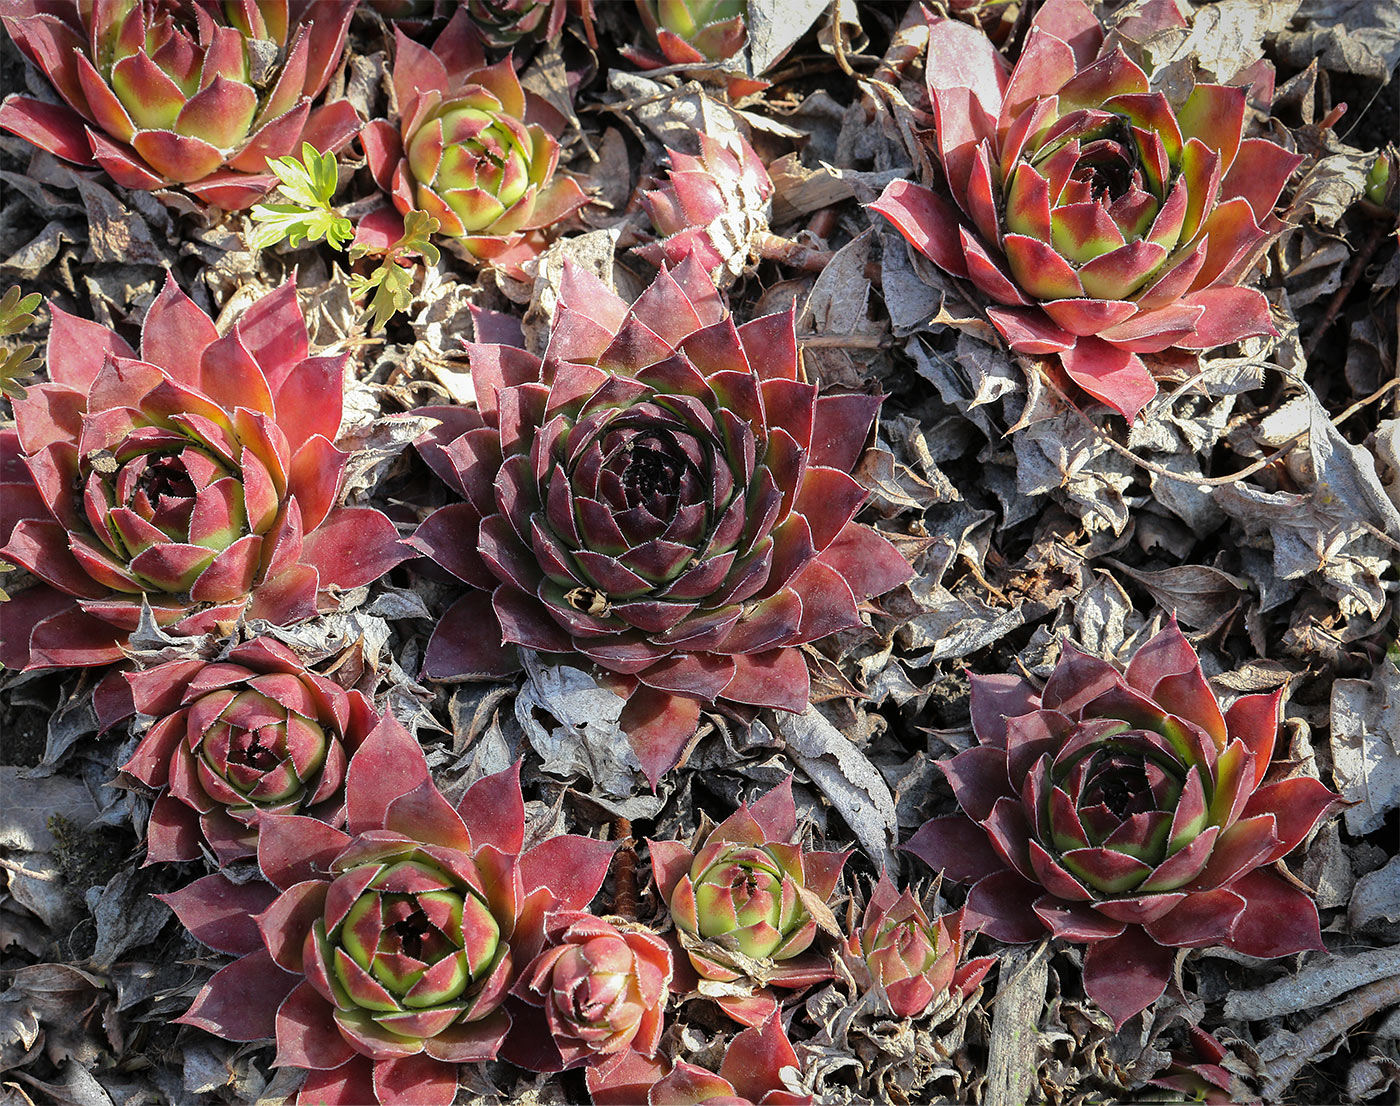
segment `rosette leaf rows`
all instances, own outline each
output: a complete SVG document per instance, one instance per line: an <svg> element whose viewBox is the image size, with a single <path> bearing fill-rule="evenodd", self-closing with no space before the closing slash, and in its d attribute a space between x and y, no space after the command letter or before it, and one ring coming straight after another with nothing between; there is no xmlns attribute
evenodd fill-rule
<svg viewBox="0 0 1400 1106"><path fill-rule="evenodd" d="M794 841L798 832L791 777L753 803L744 805L718 826L702 827L690 847L678 841L647 841L656 884L669 908L683 949L700 979L731 983L742 980L802 988L830 975L830 965L819 954L806 955L817 935L818 923L812 912L830 899L849 852L806 851ZM758 994L719 1001L731 1015L749 1025L758 1025L774 1008L771 996ZM762 979L755 980L749 969L754 962L762 964Z"/></svg>
<svg viewBox="0 0 1400 1106"><path fill-rule="evenodd" d="M877 983L884 989L891 1012L899 1018L920 1017L938 998L951 992L960 997L970 996L996 961L994 957L978 958L959 965L964 938L962 911L931 919L909 891L899 891L883 871L871 894L858 929L847 938L842 953L857 983L867 987Z"/></svg>
<svg viewBox="0 0 1400 1106"><path fill-rule="evenodd" d="M1156 393L1155 379L1140 355L1170 350L1204 350L1275 331L1263 293L1237 286L1284 224L1271 213L1282 188L1301 159L1268 139L1244 137L1246 90L1201 82L1179 106L1150 88L1149 77L1118 48L1104 49L1104 31L1083 0L1051 0L1039 9L1019 60L1011 72L982 32L954 19L932 19L925 74L936 118L936 148L949 196L908 181L893 181L872 208L890 220L911 245L947 273L970 281L994 304L987 313L1014 352L1055 358L1073 384L1131 420Z"/></svg>
<svg viewBox="0 0 1400 1106"><path fill-rule="evenodd" d="M657 266L680 264L687 255L693 255L719 287L726 287L741 275L755 254L754 241L768 232L773 183L757 154L743 138L736 136L725 142L702 132L699 136L701 152L698 157L667 149L671 165L665 187L641 192L641 200L661 240L639 248L636 253Z"/></svg>
<svg viewBox="0 0 1400 1106"><path fill-rule="evenodd" d="M1267 869L1296 846L1340 801L1320 780L1302 775L1265 783L1278 731L1281 692L1244 696L1223 713L1192 649L1174 622L1139 649L1124 672L1069 645L1040 693L1019 677L972 677L972 718L979 745L939 763L964 813L926 822L905 847L954 881L973 883L966 905L968 920L998 940L1025 943L1047 933L1089 945L1084 964L1085 991L1120 1024L1158 999L1168 983L1175 948L1220 945L1268 959L1322 946L1316 906L1306 894Z"/></svg>
<svg viewBox="0 0 1400 1106"><path fill-rule="evenodd" d="M367 216L359 228L360 239L388 246L402 234L402 216L418 208L439 221L441 234L456 240L474 257L514 272L544 244L544 232L587 201L575 180L556 171L561 151L557 138L564 121L552 109L520 87L511 57L489 66L468 10L460 7L429 50L395 29L396 53L392 71L399 121L373 120L360 135L375 182L389 195L394 207Z"/></svg>
<svg viewBox="0 0 1400 1106"><path fill-rule="evenodd" d="M652 64L697 65L729 59L741 50L747 38L747 0L636 0L636 5L647 30L653 36L663 57Z"/></svg>
<svg viewBox="0 0 1400 1106"><path fill-rule="evenodd" d="M198 860L206 843L222 865L255 854L258 822L263 815L300 813L337 826L344 821L344 784L348 760L380 719L365 697L307 669L290 649L271 638L258 638L232 648L221 661L175 660L127 675L136 709L155 720L122 771L152 787L163 789L153 806L147 829L147 862Z"/></svg>
<svg viewBox="0 0 1400 1106"><path fill-rule="evenodd" d="M276 1039L278 1064L307 1070L299 1103L452 1103L457 1084L456 1064L493 1059L511 1025L504 1003L515 975L542 948L545 917L552 910L582 910L600 888L614 845L571 835L555 836L522 853L525 815L516 766L472 785L455 809L432 784L421 747L390 717L363 742L347 770L345 830L299 815L274 815L261 820L257 862L270 887L234 884L220 872L165 898L186 926L204 944L241 957L213 976L180 1021L234 1040Z"/></svg>
<svg viewBox="0 0 1400 1106"><path fill-rule="evenodd" d="M807 705L810 679L798 645L860 624L859 604L909 579L911 568L884 537L852 520L867 494L849 474L862 451L881 399L864 395L822 395L801 377L792 311L736 326L698 262L690 257L629 306L594 278L568 266L544 359L508 346L470 345L478 409L429 408L443 423L418 443L424 458L467 502L444 507L424 521L410 543L480 592L449 609L430 642L424 672L435 679L498 675L518 666L501 642L553 654L578 653L610 674L610 685L630 698L621 721L652 783L675 763L698 723L701 703L802 710Z"/></svg>
<svg viewBox="0 0 1400 1106"><path fill-rule="evenodd" d="M222 4L175 0L13 0L4 7L3 23L19 48L50 80L66 104L51 104L20 95L10 96L0 108L0 125L59 157L82 165L100 165L122 187L147 190L178 184L208 204L227 209L247 208L277 182L266 170L266 160L294 153L305 140L321 151L338 149L353 137L360 123L349 101L339 100L312 111L311 102L323 91L339 63L355 4L349 0L230 0Z"/></svg>
<svg viewBox="0 0 1400 1106"><path fill-rule="evenodd" d="M54 308L46 360L51 379L14 404L17 428L0 433L0 470L4 488L3 556L42 580L7 603L0 652L5 667L93 666L121 659L121 643L138 625L144 603L171 634L200 634L231 624L243 613L284 625L314 616L329 587L357 587L375 580L406 556L393 525L379 510L336 506L347 455L332 445L341 421L345 355L310 356L306 326L291 281L252 305L222 336L210 319L169 279L144 320L138 356L117 333Z"/></svg>
<svg viewBox="0 0 1400 1106"><path fill-rule="evenodd" d="M579 910L553 913L546 924L546 948L523 973L515 991L525 1000L541 1007L559 1060L546 1070L560 1070L597 1062L630 1050L652 1057L658 1049L673 968L671 954L665 941L643 926L614 919L608 921Z"/></svg>
<svg viewBox="0 0 1400 1106"><path fill-rule="evenodd" d="M466 9L480 35L489 46L500 49L510 48L521 42L553 40L559 36L569 9L569 0L467 0Z"/></svg>

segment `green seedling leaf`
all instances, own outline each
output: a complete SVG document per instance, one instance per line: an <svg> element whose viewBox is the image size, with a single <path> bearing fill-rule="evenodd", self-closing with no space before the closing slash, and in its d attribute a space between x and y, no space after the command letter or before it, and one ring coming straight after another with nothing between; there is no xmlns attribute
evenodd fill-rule
<svg viewBox="0 0 1400 1106"><path fill-rule="evenodd" d="M12 349L0 350L0 392L12 399L23 399L28 393L22 381L30 377L43 361L34 355L36 348L33 343L26 343ZM7 337L19 333L35 322L34 312L43 299L38 292L23 295L19 286L12 286L0 298L0 337Z"/></svg>
<svg viewBox="0 0 1400 1106"><path fill-rule="evenodd" d="M249 244L256 249L265 249L285 240L295 249L304 242L326 240L334 249L343 250L354 239L351 222L334 211L331 203L337 186L336 158L332 153L321 154L309 143L303 143L301 160L288 156L268 160L268 168L278 179L280 193L290 202L254 205L250 214L257 226L249 237Z"/></svg>
<svg viewBox="0 0 1400 1106"><path fill-rule="evenodd" d="M350 293L357 298L373 293L366 308L370 333L378 333L394 314L407 308L412 298L412 273L410 256L416 254L421 256L426 264L435 265L440 259L440 250L430 242L431 235L439 229L439 222L425 212L413 209L404 217L405 229L401 238L385 251L380 265L368 275L355 274L351 278ZM349 252L353 261L379 251L363 245L357 245Z"/></svg>

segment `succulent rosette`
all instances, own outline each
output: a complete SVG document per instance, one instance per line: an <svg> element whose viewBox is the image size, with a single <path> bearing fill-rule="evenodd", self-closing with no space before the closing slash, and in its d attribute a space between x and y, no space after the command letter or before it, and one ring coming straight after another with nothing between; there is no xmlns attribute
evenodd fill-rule
<svg viewBox="0 0 1400 1106"><path fill-rule="evenodd" d="M298 813L335 825L344 823L344 784L348 760L380 719L365 697L307 669L288 647L265 636L233 647L219 661L174 660L126 675L138 711L155 719L122 771L162 793L155 800L147 828L147 862L197 860L206 844L222 865L256 854L257 824L263 815Z"/></svg>
<svg viewBox="0 0 1400 1106"><path fill-rule="evenodd" d="M466 9L479 33L488 45L497 48L510 48L521 42L544 41L556 38L560 35L569 7L569 0L467 0Z"/></svg>
<svg viewBox="0 0 1400 1106"><path fill-rule="evenodd" d="M913 1018L922 1015L938 997L950 994L965 998L973 992L996 961L995 957L982 957L960 964L964 938L962 910L931 920L919 902L907 890L900 892L883 871L871 894L858 929L847 937L843 951L844 960L859 985L868 987L876 983L883 987L891 1010L899 1018Z"/></svg>
<svg viewBox="0 0 1400 1106"><path fill-rule="evenodd" d="M643 191L640 196L660 240L637 249L638 254L655 265L678 264L692 254L716 283L724 288L740 276L755 255L754 239L768 233L773 182L758 155L744 139L735 135L727 143L700 132L700 156L667 150L671 165L666 185L660 189Z"/></svg>
<svg viewBox="0 0 1400 1106"><path fill-rule="evenodd" d="M1174 621L1138 650L1124 671L1068 645L1041 692L1016 676L972 677L972 720L980 744L940 763L964 813L926 822L905 847L952 880L973 883L966 905L968 920L998 940L1023 943L1050 934L1089 945L1084 960L1085 991L1120 1025L1157 999L1168 984L1175 948L1221 945L1252 956L1271 958L1322 947L1316 906L1307 894L1267 869L1296 846L1340 800L1318 780L1304 775L1265 783L1279 727L1280 692L1243 696L1223 713L1192 649Z"/></svg>
<svg viewBox="0 0 1400 1106"><path fill-rule="evenodd" d="M804 987L831 974L825 957L809 953L819 925L807 903L825 904L832 895L849 852L806 851L794 841L798 832L791 777L751 804L746 803L719 825L701 829L690 846L678 841L647 841L655 881L676 925L678 939L699 979L727 983L748 979L755 984ZM772 1010L772 1001L758 995L720 1000L732 1017L757 1026ZM763 965L758 979L751 970L755 962Z"/></svg>
<svg viewBox="0 0 1400 1106"><path fill-rule="evenodd" d="M560 1059L547 1070L573 1068L630 1050L652 1057L658 1048L673 969L670 950L665 941L645 927L615 919L610 922L583 911L563 911L552 914L546 922L546 948L523 972L515 991L525 1000L542 1007L550 1036Z"/></svg>
<svg viewBox="0 0 1400 1106"><path fill-rule="evenodd" d="M653 58L639 51L623 50L632 60L649 62L653 65L698 65L726 60L734 56L742 49L747 37L747 0L635 0L644 25L661 52L661 58Z"/></svg>
<svg viewBox="0 0 1400 1106"><path fill-rule="evenodd" d="M469 345L477 408L427 408L442 424L418 442L421 455L464 500L429 515L409 543L478 590L449 609L429 642L424 674L437 679L478 678L513 671L519 662L500 642L552 654L580 654L610 674L610 685L628 698L621 724L653 784L675 763L697 726L702 703L801 711L808 703L809 676L798 645L860 624L859 604L909 579L912 569L886 538L852 520L867 494L849 474L863 450L881 398L867 395L822 395L802 377L792 311L735 325L699 262L690 257L673 271L666 269L631 307L591 276L568 264L544 359L506 345Z"/></svg>
<svg viewBox="0 0 1400 1106"><path fill-rule="evenodd" d="M451 1103L457 1088L456 1064L494 1058L511 1023L503 1005L516 971L540 951L547 911L584 908L600 888L614 845L569 835L555 836L522 853L525 815L516 766L474 783L454 809L432 783L421 747L396 721L386 717L351 758L347 776L345 830L301 815L274 815L261 820L257 857L268 884L235 884L219 872L164 898L195 937L211 947L241 957L215 974L180 1021L238 1042L276 1038L278 1065L306 1069L300 1103Z"/></svg>
<svg viewBox="0 0 1400 1106"><path fill-rule="evenodd" d="M361 138L375 182L389 195L394 207L367 216L358 227L361 240L392 242L402 233L402 216L418 208L439 221L439 233L458 242L474 258L514 272L544 244L543 232L587 202L575 180L556 171L560 154L558 136L564 121L542 99L523 92L510 57L489 66L468 10L460 7L429 50L395 29L396 51L392 74L399 120L375 120L362 129Z"/></svg>
<svg viewBox="0 0 1400 1106"><path fill-rule="evenodd" d="M717 1074L688 1062L678 1062L668 1071L660 1060L648 1060L635 1053L621 1055L613 1061L587 1070L587 1083L595 1106L634 1106L641 1102L654 1106L695 1106L701 1102L714 1106L810 1106L814 1097L789 1091L783 1079L784 1070L801 1071L801 1063L776 1014L755 1026L739 1032L727 1046Z"/></svg>
<svg viewBox="0 0 1400 1106"><path fill-rule="evenodd" d="M525 44L554 40L559 37L568 14L572 11L581 18L590 43L594 45L594 0L465 0L465 7L475 31L487 47L502 50ZM394 20L413 34L440 18L445 20L451 7L446 0L370 0L371 6L385 18Z"/></svg>
<svg viewBox="0 0 1400 1106"><path fill-rule="evenodd" d="M936 147L949 196L907 181L892 182L872 208L889 219L910 244L948 274L971 281L993 304L987 314L1014 352L1056 358L1067 377L1090 396L1132 420L1157 391L1154 377L1141 356L1169 350L1203 350L1275 332L1263 293L1238 286L1283 224L1271 213L1284 184L1301 159L1268 139L1244 137L1245 89L1201 82L1175 107L1116 46L1105 50L1103 29L1083 0L1050 0L1037 13L1019 60L1011 72L983 32L956 20L932 18L926 66L927 81L936 119Z"/></svg>
<svg viewBox="0 0 1400 1106"><path fill-rule="evenodd" d="M339 64L355 4L349 0L229 0L222 4L186 0L8 0L2 22L19 48L50 80L65 104L54 104L15 94L0 107L0 126L69 162L101 166L122 187L149 190L178 184L204 202L225 209L241 209L255 202L277 182L267 171L267 159L296 153L306 141L322 151L336 149L353 139L360 122L348 100L311 108Z"/></svg>
<svg viewBox="0 0 1400 1106"><path fill-rule="evenodd" d="M1242 1082L1220 1063L1229 1056L1229 1050L1210 1034L1196 1026L1188 1026L1189 1052L1173 1052L1171 1064L1157 1076L1148 1081L1151 1086L1175 1092L1180 1101L1204 1103L1221 1106L1259 1101L1251 1095L1242 1093Z"/></svg>
<svg viewBox="0 0 1400 1106"><path fill-rule="evenodd" d="M143 322L139 356L114 331L54 308L46 359L51 380L14 403L16 430L0 432L0 484L4 490L3 557L42 580L7 603L0 658L6 667L94 666L121 659L121 645L149 606L158 625L177 635L199 634L232 624L242 614L283 625L313 617L331 587L351 588L372 582L406 556L393 525L379 510L336 506L347 455L332 444L340 426L346 354L310 356L306 327L291 280L252 305L223 336L171 278Z"/></svg>

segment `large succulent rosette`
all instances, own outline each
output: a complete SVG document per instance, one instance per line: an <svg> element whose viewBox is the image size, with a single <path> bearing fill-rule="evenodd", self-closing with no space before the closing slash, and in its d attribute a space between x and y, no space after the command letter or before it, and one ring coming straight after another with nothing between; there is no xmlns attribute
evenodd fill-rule
<svg viewBox="0 0 1400 1106"><path fill-rule="evenodd" d="M608 921L582 911L563 911L550 915L546 925L546 949L522 973L516 992L543 1009L550 1037L559 1056L556 1068L563 1069L593 1063L629 1050L652 1056L658 1049L673 968L670 950L665 941L643 926L614 919Z"/></svg>
<svg viewBox="0 0 1400 1106"><path fill-rule="evenodd" d="M613 845L570 835L552 837L522 854L524 811L517 766L474 783L454 809L432 783L421 748L397 722L386 718L349 761L344 831L302 815L271 816L261 821L257 861L268 884L235 884L219 872L165 898L196 939L241 958L215 974L180 1021L235 1041L276 1038L278 1064L307 1070L299 1103L451 1103L456 1092L456 1064L493 1058L511 1024L503 1004L516 971L540 951L547 911L584 908L601 886Z"/></svg>
<svg viewBox="0 0 1400 1106"><path fill-rule="evenodd" d="M442 508L424 521L410 543L476 589L446 613L429 644L424 672L434 678L478 677L512 671L518 662L499 642L554 654L580 654L611 674L611 685L629 698L621 723L653 783L677 761L705 703L802 711L808 703L809 677L799 645L860 624L859 604L909 579L911 568L886 538L852 520L867 494L849 474L863 450L881 398L864 395L821 395L801 375L792 311L736 326L700 265L691 258L658 278L630 308L595 278L568 265L544 359L508 346L470 346L478 408L432 408L443 424L418 443L424 459L467 501Z"/></svg>
<svg viewBox="0 0 1400 1106"><path fill-rule="evenodd" d="M556 172L560 151L557 136L564 122L552 108L520 87L511 57L489 66L467 10L460 7L430 50L395 29L396 51L392 74L399 120L373 120L360 135L376 182L389 196L394 207L366 217L358 228L361 240L391 242L402 232L401 216L420 208L439 221L439 233L459 242L473 257L513 272L543 245L545 231L587 201L574 179Z"/></svg>
<svg viewBox="0 0 1400 1106"><path fill-rule="evenodd" d="M1138 650L1124 672L1067 644L1062 657L1040 693L1019 677L972 677L972 718L979 744L940 764L964 813L927 822L905 847L955 881L974 883L967 900L968 921L1003 942L1030 942L1048 933L1089 946L1084 959L1085 991L1120 1025L1160 996L1169 980L1175 948L1222 945L1252 956L1271 958L1322 947L1316 906L1305 893L1269 870L1335 808L1339 798L1315 778L1300 776L1265 783L1279 727L1280 692L1243 696L1223 714L1195 653L1174 622Z"/></svg>
<svg viewBox="0 0 1400 1106"><path fill-rule="evenodd" d="M641 200L661 240L638 248L637 253L655 265L678 264L692 254L719 287L726 287L741 275L755 255L755 241L768 233L773 184L761 159L743 138L736 136L723 142L701 131L699 138L701 152L698 157L667 149L671 165L665 187L641 192Z"/></svg>
<svg viewBox="0 0 1400 1106"><path fill-rule="evenodd" d="M829 965L819 954L808 955L819 926L807 902L825 903L832 895L849 852L809 851L794 842L798 831L791 777L751 804L746 804L719 825L702 829L690 846L678 841L647 841L655 881L676 925L678 938L699 978L728 984L748 978L752 983L803 987L830 975ZM732 1016L751 1025L758 1025L772 1009L771 999L755 994L751 1000L733 992L721 1003Z"/></svg>
<svg viewBox="0 0 1400 1106"><path fill-rule="evenodd" d="M49 78L67 106L14 95L0 107L0 126L64 159L83 165L100 165L122 187L151 190L177 183L208 204L238 210L256 201L277 182L267 171L267 159L296 153L306 141L323 151L339 148L353 138L360 121L347 100L312 108L340 61L354 4L351 0L227 0L222 4L187 0L8 0L2 11L4 26L24 54Z"/></svg>
<svg viewBox="0 0 1400 1106"><path fill-rule="evenodd" d="M268 637L233 646L220 661L174 660L126 675L138 711L155 719L122 771L162 793L155 799L147 828L147 862L198 860L206 844L222 865L255 854L258 822L265 815L299 813L337 826L344 821L344 784L348 760L380 719L365 697L307 669L288 647Z"/></svg>
<svg viewBox="0 0 1400 1106"><path fill-rule="evenodd" d="M1247 103L1243 88L1198 83L1183 103L1174 106L1117 47L1105 51L1103 28L1082 0L1050 0L1037 13L1019 61L1009 74L999 53L979 30L953 19L931 19L926 71L947 195L907 181L892 182L872 208L886 216L909 242L947 273L970 280L994 305L987 314L1015 352L1056 358L1069 380L1131 420L1155 394L1157 384L1141 356L1171 349L1203 350L1274 331L1263 294L1237 286L1283 224L1271 213L1284 184L1301 159L1269 140L1243 137Z"/></svg>
<svg viewBox="0 0 1400 1106"><path fill-rule="evenodd" d="M997 960L993 957L981 957L959 964L964 942L962 911L931 919L909 890L899 891L883 871L871 894L858 928L848 936L842 951L844 959L858 985L869 987L875 983L883 987L892 1014L903 1019L921 1016L939 996L968 997Z"/></svg>
<svg viewBox="0 0 1400 1106"><path fill-rule="evenodd" d="M51 380L14 403L16 430L0 432L0 478L4 505L0 556L42 580L6 603L0 660L6 667L92 666L115 662L147 603L160 627L180 636L218 630L245 614L282 625L312 617L329 588L367 585L405 556L392 523L379 510L336 506L347 455L332 444L340 426L345 355L310 356L306 328L292 281L253 304L225 334L169 279L144 320L139 355L111 330L54 308L46 360Z"/></svg>

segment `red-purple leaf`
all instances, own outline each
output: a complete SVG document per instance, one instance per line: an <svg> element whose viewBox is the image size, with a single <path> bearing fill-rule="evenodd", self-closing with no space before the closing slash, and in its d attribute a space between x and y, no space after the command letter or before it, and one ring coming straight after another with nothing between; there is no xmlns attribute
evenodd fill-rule
<svg viewBox="0 0 1400 1106"><path fill-rule="evenodd" d="M1086 993L1111 1017L1116 1028L1121 1028L1129 1019L1149 1006L1162 995L1171 976L1172 951L1156 943L1141 928L1131 927L1120 936L1092 943L1084 956L1084 985Z"/></svg>

